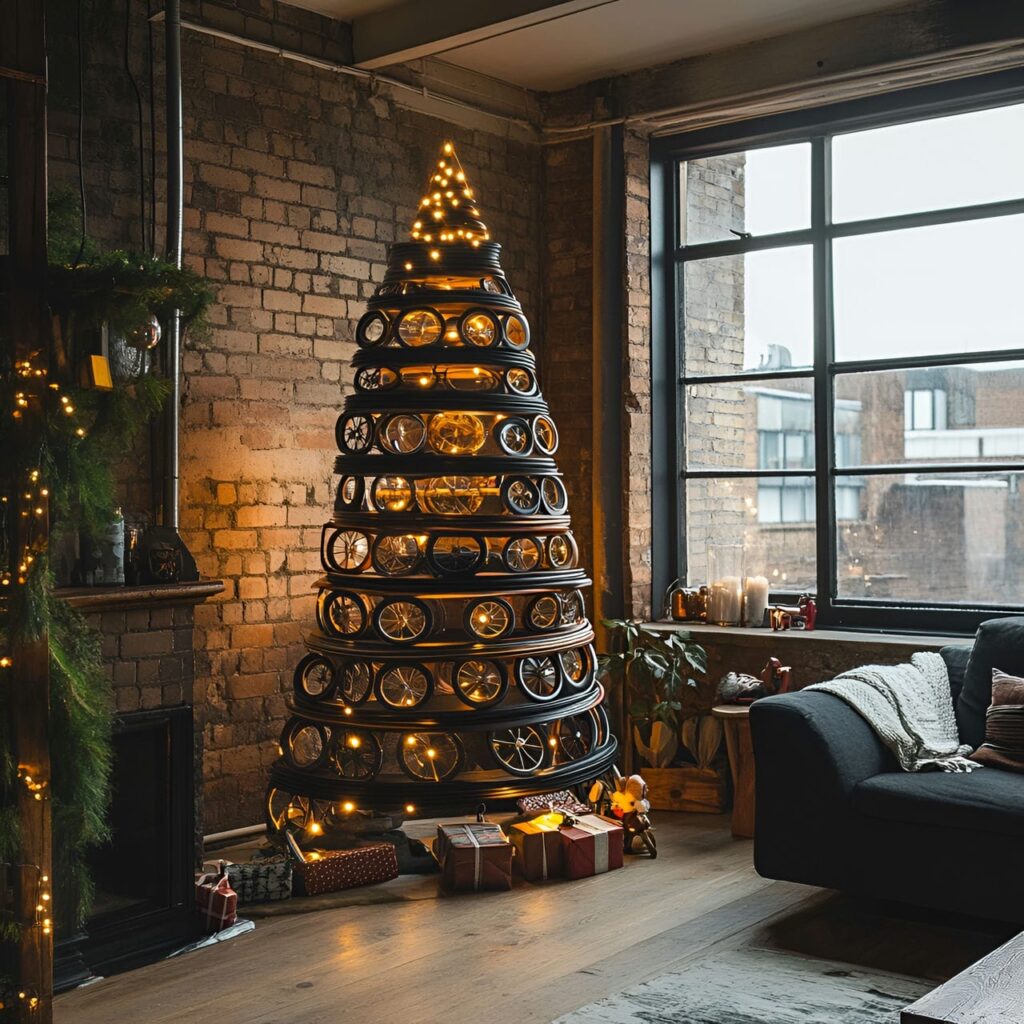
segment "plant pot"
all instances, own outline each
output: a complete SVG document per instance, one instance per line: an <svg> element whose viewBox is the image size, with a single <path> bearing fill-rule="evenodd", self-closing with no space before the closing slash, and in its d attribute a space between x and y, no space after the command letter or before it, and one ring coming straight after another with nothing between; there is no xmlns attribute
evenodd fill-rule
<svg viewBox="0 0 1024 1024"><path fill-rule="evenodd" d="M702 813L722 813L727 809L729 801L729 777L727 772L716 767L699 768L693 765L667 768L642 768L641 773L648 786L648 796L653 810L684 811Z"/></svg>

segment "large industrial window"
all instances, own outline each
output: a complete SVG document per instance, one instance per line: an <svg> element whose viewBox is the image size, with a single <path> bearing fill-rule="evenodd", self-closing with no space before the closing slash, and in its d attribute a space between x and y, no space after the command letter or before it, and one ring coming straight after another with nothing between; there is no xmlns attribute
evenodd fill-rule
<svg viewBox="0 0 1024 1024"><path fill-rule="evenodd" d="M654 558L693 585L707 582L709 548L742 544L747 574L768 576L777 599L816 593L826 623L964 629L988 613L1024 606L1024 257L1024 95L1019 74L996 94L946 96L922 106L873 104L869 116L850 105L803 116L718 129L655 143L655 206L665 227L661 277L666 392L655 396L655 431L672 439L654 452L669 463L654 498L669 558Z"/></svg>

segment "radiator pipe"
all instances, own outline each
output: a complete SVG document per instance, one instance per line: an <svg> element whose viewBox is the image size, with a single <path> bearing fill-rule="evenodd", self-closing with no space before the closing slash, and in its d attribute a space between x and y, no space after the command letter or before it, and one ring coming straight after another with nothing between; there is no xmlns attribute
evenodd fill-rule
<svg viewBox="0 0 1024 1024"><path fill-rule="evenodd" d="M181 68L181 33L180 0L167 0L165 22L166 112L167 151L167 259L177 267L182 265L183 225L183 130ZM162 524L177 531L179 524L179 441L181 394L181 327L179 311L175 310L167 323L165 356L169 389L165 418Z"/></svg>

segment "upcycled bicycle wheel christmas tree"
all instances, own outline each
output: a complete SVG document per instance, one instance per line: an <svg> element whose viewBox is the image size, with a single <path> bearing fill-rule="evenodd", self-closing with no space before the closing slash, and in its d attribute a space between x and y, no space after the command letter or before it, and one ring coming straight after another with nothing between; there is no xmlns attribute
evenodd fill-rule
<svg viewBox="0 0 1024 1024"><path fill-rule="evenodd" d="M290 710L267 796L268 825L317 835L357 813L467 812L480 801L500 801L583 783L609 770L616 752L595 673L596 657L581 590L591 583L579 566L563 485L554 457L559 435L539 390L528 322L508 283L453 145L445 142L408 242L392 245L385 277L356 328L355 393L346 399L336 427L338 488L332 521L323 527L321 554L325 575L318 585L317 631L308 638L309 653L296 668Z"/></svg>

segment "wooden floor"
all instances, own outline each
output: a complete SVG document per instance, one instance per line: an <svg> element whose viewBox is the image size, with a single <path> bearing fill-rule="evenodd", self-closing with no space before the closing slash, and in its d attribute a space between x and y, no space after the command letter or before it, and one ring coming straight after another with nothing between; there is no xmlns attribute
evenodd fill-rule
<svg viewBox="0 0 1024 1024"><path fill-rule="evenodd" d="M260 919L254 932L214 947L117 976L58 997L55 1015L59 1024L159 1024L200 1021L215 1024L310 1024L472 1021L481 1024L510 1020L546 1024L561 1014L714 951L755 943L941 981L994 948L1009 932L949 925L915 917L893 917L817 889L759 879L751 865L752 842L731 839L727 817L658 813L659 859L629 858L623 870L575 883L519 884L512 891L343 908Z"/></svg>

